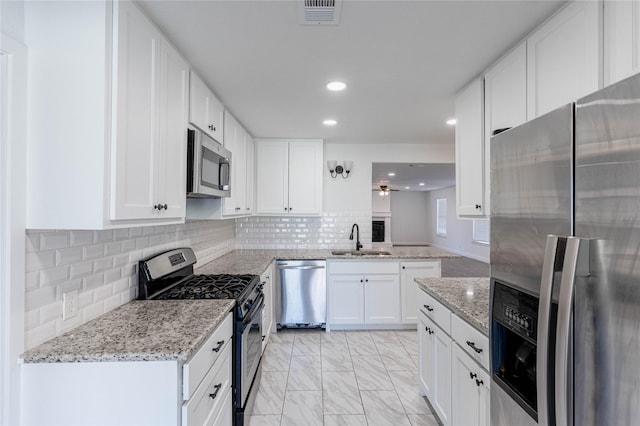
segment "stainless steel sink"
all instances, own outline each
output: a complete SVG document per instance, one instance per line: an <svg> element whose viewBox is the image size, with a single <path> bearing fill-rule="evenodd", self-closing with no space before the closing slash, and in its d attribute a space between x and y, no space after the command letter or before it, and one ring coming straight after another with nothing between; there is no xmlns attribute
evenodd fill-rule
<svg viewBox="0 0 640 426"><path fill-rule="evenodd" d="M370 250L332 250L332 255L356 256L388 256L392 254L388 251Z"/></svg>

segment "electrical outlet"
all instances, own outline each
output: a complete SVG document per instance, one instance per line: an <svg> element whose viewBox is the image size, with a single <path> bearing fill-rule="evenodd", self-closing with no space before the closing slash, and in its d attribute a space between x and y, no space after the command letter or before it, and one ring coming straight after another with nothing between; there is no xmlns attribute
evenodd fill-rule
<svg viewBox="0 0 640 426"><path fill-rule="evenodd" d="M63 320L67 320L76 316L78 312L78 290L74 289L63 293Z"/></svg>

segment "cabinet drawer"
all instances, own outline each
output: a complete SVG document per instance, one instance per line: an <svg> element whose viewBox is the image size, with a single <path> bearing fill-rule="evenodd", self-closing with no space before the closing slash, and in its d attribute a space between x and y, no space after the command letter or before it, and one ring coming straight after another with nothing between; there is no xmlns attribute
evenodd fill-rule
<svg viewBox="0 0 640 426"><path fill-rule="evenodd" d="M488 337L482 334L482 333L454 314L451 321L452 338L475 360L486 370L489 371L489 342Z"/></svg>
<svg viewBox="0 0 640 426"><path fill-rule="evenodd" d="M215 413L223 409L222 404L224 403L226 394L231 387L232 363L231 364L232 345L227 343L218 358L213 367L206 375L204 379L190 400L183 404L182 409L182 425L204 425L207 420L213 417Z"/></svg>
<svg viewBox="0 0 640 426"><path fill-rule="evenodd" d="M370 261L362 260L364 261L348 261L344 262L338 261L329 263L329 273L334 274L399 274L399 262L395 261L386 262Z"/></svg>
<svg viewBox="0 0 640 426"><path fill-rule="evenodd" d="M448 308L443 305L421 289L419 289L417 297L418 309L424 313L427 317L431 319L444 331L448 334L451 334L451 314Z"/></svg>
<svg viewBox="0 0 640 426"><path fill-rule="evenodd" d="M221 355L224 347L229 345L232 338L233 328L233 315L230 313L219 327L213 333L210 337L188 362L183 365L183 399L186 400L190 399L194 392L213 364Z"/></svg>

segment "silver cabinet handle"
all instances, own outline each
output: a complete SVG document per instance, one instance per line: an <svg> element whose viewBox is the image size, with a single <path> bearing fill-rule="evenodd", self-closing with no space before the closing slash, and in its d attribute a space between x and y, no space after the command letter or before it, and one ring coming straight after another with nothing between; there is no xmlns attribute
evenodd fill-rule
<svg viewBox="0 0 640 426"><path fill-rule="evenodd" d="M557 267L561 266L556 264L558 245L560 237L553 235L548 235L544 255L541 280L538 320L537 328L538 332L538 342L536 363L538 390L537 400L538 414L538 421L541 426L547 426L549 423L549 406L548 383L549 379L548 370L549 338L549 328L551 300L554 274ZM565 239L563 238L563 246Z"/></svg>
<svg viewBox="0 0 640 426"><path fill-rule="evenodd" d="M325 269L325 267L323 266L289 266L277 265L277 269L289 269L302 270L321 269Z"/></svg>

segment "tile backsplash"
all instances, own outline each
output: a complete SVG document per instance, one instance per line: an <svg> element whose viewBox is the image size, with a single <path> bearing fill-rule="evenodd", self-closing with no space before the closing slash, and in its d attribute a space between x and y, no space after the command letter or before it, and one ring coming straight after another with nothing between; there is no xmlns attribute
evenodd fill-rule
<svg viewBox="0 0 640 426"><path fill-rule="evenodd" d="M274 217L254 216L236 220L236 249L347 249L355 248L355 242L348 239L353 224L357 223L360 230L360 241L367 248L371 248L372 230L371 211L336 213L328 212L319 217Z"/></svg>
<svg viewBox="0 0 640 426"><path fill-rule="evenodd" d="M184 246L192 247L196 253L198 264L203 264L235 249L235 220L219 221L195 221L184 224L99 231L50 231L26 230L26 241L25 347L29 349L135 298L137 281L137 261L161 251ZM79 311L75 317L62 321L62 296L64 291L77 289L79 293Z"/></svg>

